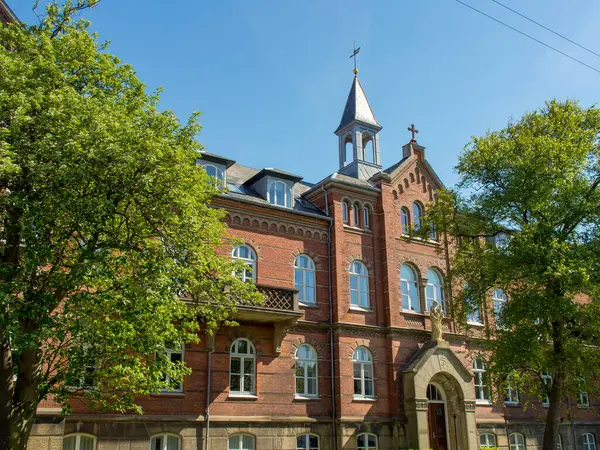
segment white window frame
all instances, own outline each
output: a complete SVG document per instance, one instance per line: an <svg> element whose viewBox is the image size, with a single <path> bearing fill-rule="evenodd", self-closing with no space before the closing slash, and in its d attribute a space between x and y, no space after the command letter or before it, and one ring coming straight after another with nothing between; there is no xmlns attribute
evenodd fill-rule
<svg viewBox="0 0 600 450"><path fill-rule="evenodd" d="M267 188L267 200L271 205L280 206L288 208L292 208L293 194L293 190L291 186L287 183L281 180L269 180ZM279 185L283 186L283 199L279 199L277 189Z"/></svg>
<svg viewBox="0 0 600 450"><path fill-rule="evenodd" d="M254 345L249 339L243 338L237 338L232 344L230 348L229 382L229 396L250 396L254 397L256 394L256 350ZM248 350L246 353L239 353L237 350L238 342L246 341ZM235 358L240 360L240 372L234 374L232 371L232 363ZM240 380L239 382L240 390L232 390L232 376L239 376ZM252 373L245 373L245 361L251 361ZM250 376L251 380L251 386L247 390L244 382L246 376Z"/></svg>
<svg viewBox="0 0 600 450"><path fill-rule="evenodd" d="M203 164L203 166L206 172L209 176L214 178L216 182L216 186L221 189L225 184L225 172L221 167L211 164ZM209 173L209 168L214 170L214 174Z"/></svg>
<svg viewBox="0 0 600 450"><path fill-rule="evenodd" d="M504 328L498 325L501 319L501 315L503 311L506 306L507 300L507 296L503 289L499 288L495 288L493 292L493 307L495 323L497 328L503 329Z"/></svg>
<svg viewBox="0 0 600 450"><path fill-rule="evenodd" d="M514 432L509 435L509 442L510 450L525 450L526 448L526 443L524 435L522 433Z"/></svg>
<svg viewBox="0 0 600 450"><path fill-rule="evenodd" d="M436 242L438 241L438 237L436 227L435 229L435 224L432 220L429 225L428 239L431 241Z"/></svg>
<svg viewBox="0 0 600 450"><path fill-rule="evenodd" d="M375 399L374 382L374 371L372 354L367 347L361 346L354 350L352 358L353 366L352 365L353 375L353 385L355 389L354 382L358 380L360 383L360 388L358 393L354 390L354 399ZM360 354L359 350L364 350L367 357L366 359L359 359ZM360 373L358 378L355 376L357 365ZM370 390L373 394L366 394L368 385L370 385ZM370 378L367 377L370 373Z"/></svg>
<svg viewBox="0 0 600 450"><path fill-rule="evenodd" d="M549 396L546 390L548 386L552 387L552 374L546 371L545 371L540 374L540 378L544 389L542 402L542 406L544 407L548 407L550 402Z"/></svg>
<svg viewBox="0 0 600 450"><path fill-rule="evenodd" d="M256 282L256 276L257 260L256 253L253 248L246 244L242 244L235 247L232 251L232 259L241 261L245 263L250 269L250 273L248 273L248 268L244 269L241 274L237 274L240 279L245 282ZM242 257L238 255L236 257L236 250L239 254L239 249L246 248L249 250L249 257Z"/></svg>
<svg viewBox="0 0 600 450"><path fill-rule="evenodd" d="M184 347L182 344L179 349L165 348L165 352L167 356L171 363L173 362L171 358L174 354L181 354L181 363L184 364ZM183 379L180 384L178 389L162 389L160 393L179 393L183 392ZM164 374L166 382L170 382L170 377Z"/></svg>
<svg viewBox="0 0 600 450"><path fill-rule="evenodd" d="M296 389L296 397L301 398L318 398L318 356L316 350L309 344L306 343L299 346L296 351L295 355L296 375L295 373ZM298 356L298 353L302 347L309 348L309 357L311 352L313 357L313 358L308 357L304 358ZM298 385L297 380L301 378L304 382L304 392L298 392ZM308 392L309 380L314 380L315 391L314 393ZM308 365L314 364L314 376L309 376L308 371ZM302 367L302 375L298 375L298 369Z"/></svg>
<svg viewBox="0 0 600 450"><path fill-rule="evenodd" d="M243 441L244 437L248 437L251 438L252 445L250 450L254 450L256 446L256 440L255 436L245 433L237 433L228 437L228 445L227 449L230 450L246 450L243 445ZM235 439L233 438L237 438L238 442L237 443L237 447L231 447L231 439Z"/></svg>
<svg viewBox="0 0 600 450"><path fill-rule="evenodd" d="M559 432L558 437L557 446L557 450L563 450L562 440L562 436Z"/></svg>
<svg viewBox="0 0 600 450"><path fill-rule="evenodd" d="M355 203L352 208L353 212L353 226L357 228L360 228L360 205L357 203Z"/></svg>
<svg viewBox="0 0 600 450"><path fill-rule="evenodd" d="M65 440L70 438L75 437L75 449L73 450L80 450L81 446L81 439L82 437L89 438L93 440L93 444L92 449L95 450L97 445L97 441L96 436L90 434L84 433L73 433L63 436L63 446L65 442Z"/></svg>
<svg viewBox="0 0 600 450"><path fill-rule="evenodd" d="M596 450L596 443L594 434L590 433L585 433L582 435L583 449L584 450Z"/></svg>
<svg viewBox="0 0 600 450"><path fill-rule="evenodd" d="M378 448L378 438L376 434L370 433L361 433L357 435L356 440L357 450L377 450ZM368 441L369 436L370 437L374 437L375 441L375 446L369 446ZM364 435L364 445L359 445L359 438L363 437Z"/></svg>
<svg viewBox="0 0 600 450"><path fill-rule="evenodd" d="M589 396L588 392L582 391L577 394L577 404L578 408L589 408L590 404L589 403Z"/></svg>
<svg viewBox="0 0 600 450"><path fill-rule="evenodd" d="M427 279L425 292L426 294L426 311L429 311L434 302L437 301L437 303L441 305L444 312L446 311L445 306L444 293L443 278L440 272L436 269L430 268L427 273ZM433 274L437 276L439 283L434 282L433 277L429 274Z"/></svg>
<svg viewBox="0 0 600 450"><path fill-rule="evenodd" d="M316 294L316 267L314 262L311 257L305 254L300 254L295 258L294 265L294 279L295 287L298 291L298 299L301 304L307 305L314 305L317 303ZM312 272L313 284L311 287L307 281L307 274ZM307 267L302 267L299 265L299 261L302 257L307 260ZM313 301L307 300L307 292L312 291ZM301 283L297 283L298 275L300 275Z"/></svg>
<svg viewBox="0 0 600 450"><path fill-rule="evenodd" d="M402 264L400 270L400 280L401 306L403 311L406 311L420 313L421 311L420 297L418 275L417 271L413 267L408 264ZM405 266L415 278L413 279L403 278L402 271ZM411 289L411 285L416 293L416 298L414 298L410 295ZM408 309L404 307L405 299L407 299ZM412 307L416 304L416 308Z"/></svg>
<svg viewBox="0 0 600 450"><path fill-rule="evenodd" d="M349 205L347 201L343 201L342 204L342 215L343 223L347 225L349 225L349 209L350 209Z"/></svg>
<svg viewBox="0 0 600 450"><path fill-rule="evenodd" d="M410 212L408 208L404 206L404 207L401 208L400 218L401 216L401 231L402 235L408 236L410 233Z"/></svg>
<svg viewBox="0 0 600 450"><path fill-rule="evenodd" d="M414 202L413 205L412 209L413 221L413 227L415 231L420 231L422 226L423 206L418 202Z"/></svg>
<svg viewBox="0 0 600 450"><path fill-rule="evenodd" d="M495 433L485 432L480 434L479 439L479 449L494 448L498 447L497 446L497 439Z"/></svg>
<svg viewBox="0 0 600 450"><path fill-rule="evenodd" d="M150 450L156 450L153 446L153 441L158 438L162 438L161 444L161 448L158 450L167 450L167 445L168 437L173 437L177 439L177 450L180 450L181 446L181 440L180 436L173 433L162 433L151 436L150 441Z"/></svg>
<svg viewBox="0 0 600 450"><path fill-rule="evenodd" d="M368 269L364 263L359 260L354 260L350 266L349 273L350 302L351 308L358 309L368 310L370 307L369 282L369 274ZM356 281L356 288L352 288L352 283L353 277ZM366 285L366 290L361 288L363 285L360 280L364 280ZM355 293L357 302L353 302L353 293ZM364 304L363 299L366 299L366 304Z"/></svg>
<svg viewBox="0 0 600 450"><path fill-rule="evenodd" d="M479 303L477 303L472 311L469 311L467 315L467 324L472 325L484 325L482 316L481 312L481 308ZM473 306L472 304L468 305L469 308Z"/></svg>
<svg viewBox="0 0 600 450"><path fill-rule="evenodd" d="M505 395L504 404L508 406L516 406L520 404L520 401L519 394L518 390L513 388L508 385L505 388Z"/></svg>
<svg viewBox="0 0 600 450"><path fill-rule="evenodd" d="M320 443L320 439L318 435L313 433L306 433L304 434L298 435L296 438L296 450L319 450ZM317 446L311 446L310 443L310 438L316 438L317 442ZM298 441L301 437L306 437L305 445L301 446Z"/></svg>
<svg viewBox="0 0 600 450"><path fill-rule="evenodd" d="M476 403L479 404L491 404L490 386L486 382L486 371L485 364L484 360L480 358L473 359L473 373L474 377L473 379L475 391Z"/></svg>
<svg viewBox="0 0 600 450"><path fill-rule="evenodd" d="M371 215L369 207L365 205L362 210L363 212L363 227L366 229L370 229L371 225L370 216Z"/></svg>

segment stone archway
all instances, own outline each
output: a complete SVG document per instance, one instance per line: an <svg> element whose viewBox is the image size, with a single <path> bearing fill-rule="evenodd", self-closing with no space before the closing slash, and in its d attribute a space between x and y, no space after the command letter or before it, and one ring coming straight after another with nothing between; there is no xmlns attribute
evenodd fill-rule
<svg viewBox="0 0 600 450"><path fill-rule="evenodd" d="M409 448L431 449L430 434L428 419L428 409L427 388L430 383L434 383L443 390L446 406L449 450L478 450L476 423L475 418L475 405L474 390L472 384L472 376L452 351L446 341L441 340L427 342L412 358L403 373L404 403L407 420L406 430Z"/></svg>

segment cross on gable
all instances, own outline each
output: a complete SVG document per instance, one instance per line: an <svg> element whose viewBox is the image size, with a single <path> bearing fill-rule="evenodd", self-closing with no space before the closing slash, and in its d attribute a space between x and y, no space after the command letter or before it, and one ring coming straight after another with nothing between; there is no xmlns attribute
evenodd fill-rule
<svg viewBox="0 0 600 450"><path fill-rule="evenodd" d="M417 135L419 131L415 128L414 124L411 124L410 128L409 126L408 128L408 132L409 130L412 134L411 142L416 142L415 135L416 133Z"/></svg>

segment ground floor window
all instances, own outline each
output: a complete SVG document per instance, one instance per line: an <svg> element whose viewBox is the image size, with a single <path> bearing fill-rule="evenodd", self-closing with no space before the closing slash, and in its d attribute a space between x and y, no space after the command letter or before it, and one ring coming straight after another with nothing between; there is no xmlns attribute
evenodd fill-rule
<svg viewBox="0 0 600 450"><path fill-rule="evenodd" d="M595 439L594 435L590 433L585 433L583 436L583 446L584 450L596 450L596 446Z"/></svg>
<svg viewBox="0 0 600 450"><path fill-rule="evenodd" d="M230 436L228 443L228 450L254 450L254 437L249 435L242 434L238 435Z"/></svg>
<svg viewBox="0 0 600 450"><path fill-rule="evenodd" d="M179 450L179 436L167 434L160 434L162 435L152 436L150 443L150 450Z"/></svg>
<svg viewBox="0 0 600 450"><path fill-rule="evenodd" d="M310 434L306 434L297 437L297 442L296 446L297 450L319 450L319 439L317 435Z"/></svg>
<svg viewBox="0 0 600 450"><path fill-rule="evenodd" d="M512 433L509 438L510 446L510 450L525 450L526 448L524 436L520 433Z"/></svg>
<svg viewBox="0 0 600 450"><path fill-rule="evenodd" d="M377 439L376 435L368 433L362 433L357 436L357 450L377 450Z"/></svg>
<svg viewBox="0 0 600 450"><path fill-rule="evenodd" d="M493 448L497 447L496 441L496 437L494 434L490 433L483 433L481 434L480 435L480 448L486 449L487 448Z"/></svg>
<svg viewBox="0 0 600 450"><path fill-rule="evenodd" d="M73 435L68 435L63 438L62 450L95 450L96 439L94 436L82 434L71 434Z"/></svg>

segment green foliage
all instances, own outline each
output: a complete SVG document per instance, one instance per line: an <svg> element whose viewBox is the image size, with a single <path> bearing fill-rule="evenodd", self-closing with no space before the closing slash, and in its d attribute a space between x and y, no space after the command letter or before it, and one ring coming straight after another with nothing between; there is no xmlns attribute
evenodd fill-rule
<svg viewBox="0 0 600 450"><path fill-rule="evenodd" d="M455 291L455 313L464 323L466 315L476 307L489 304L490 294L496 288L502 288L509 297L497 330L489 329L485 348L492 379L500 394L508 376L512 374L512 384L524 392L540 397L550 394L552 406L554 397L559 407L565 396L583 390L595 390L597 369L600 359L600 317L598 303L600 284L600 189L600 148L598 138L600 130L600 110L595 108L583 109L575 102L550 101L539 111L525 114L519 122L511 122L506 128L472 140L460 157L458 166L460 195L452 192L440 193L439 200L429 211L439 228L453 237L452 280ZM553 388L548 390L542 383L541 374L547 371L553 376ZM497 246L488 241L504 236L506 245ZM491 309L484 312L489 320L495 315Z"/></svg>
<svg viewBox="0 0 600 450"><path fill-rule="evenodd" d="M236 266L229 259L216 256L218 247L232 244L225 239L224 211L209 207L216 188L195 164L200 147L195 138L200 129L196 113L183 125L171 111L158 110L159 94L148 94L132 68L111 54L88 31L89 23L70 19L78 4L67 3L65 7L51 5L44 20L37 26L0 26L0 270L0 345L8 364L0 375L12 381L0 389L1 404L10 406L9 423L27 419L39 401L51 395L68 410L71 395L86 398L92 406L115 411L139 410L134 401L136 395L152 393L168 387L163 375L179 381L188 370L164 358L165 343L186 343L198 340L199 322L210 332L220 323L227 322L238 301L255 304L261 300L253 285L240 282L233 274ZM6 412L1 410L0 419L6 423Z"/></svg>

